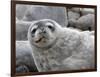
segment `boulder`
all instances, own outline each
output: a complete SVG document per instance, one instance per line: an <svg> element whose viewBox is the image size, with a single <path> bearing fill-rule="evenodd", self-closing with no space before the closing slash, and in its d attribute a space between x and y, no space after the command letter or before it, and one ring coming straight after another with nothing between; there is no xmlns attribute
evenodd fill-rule
<svg viewBox="0 0 100 77"><path fill-rule="evenodd" d="M31 72L38 72L37 68L34 62L34 60L32 56L32 50L28 42L29 41L16 41L16 73L20 73Z"/></svg>

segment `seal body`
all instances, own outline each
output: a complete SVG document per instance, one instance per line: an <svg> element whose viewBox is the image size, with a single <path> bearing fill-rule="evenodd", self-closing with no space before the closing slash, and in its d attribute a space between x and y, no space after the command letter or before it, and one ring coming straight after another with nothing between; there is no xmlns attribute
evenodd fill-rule
<svg viewBox="0 0 100 77"><path fill-rule="evenodd" d="M44 19L42 20L34 21L32 25L30 27L28 31L28 39L33 50L33 55L35 63L40 73L41 72L53 71L68 70L78 70L87 69L91 69L95 68L94 64L94 36L91 36L89 32L80 32L80 31L68 28L63 28L56 22L52 20L48 19Z"/></svg>

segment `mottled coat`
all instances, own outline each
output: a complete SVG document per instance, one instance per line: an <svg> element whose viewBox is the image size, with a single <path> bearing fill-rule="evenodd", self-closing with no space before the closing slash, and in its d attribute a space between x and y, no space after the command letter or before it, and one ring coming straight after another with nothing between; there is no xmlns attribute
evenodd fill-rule
<svg viewBox="0 0 100 77"><path fill-rule="evenodd" d="M81 32L77 30L67 28L63 28L58 24L54 21L53 20L49 20L50 22L54 22L52 23L54 24L56 29L55 30L54 34L56 38L56 40L54 40L52 45L42 48L43 47L39 47L33 44L32 38L30 34L30 30L29 28L28 35L28 39L30 42L31 46L33 50L33 55L35 62L35 63L37 67L40 72L54 71L67 70L75 70L86 69L90 69L95 67L94 64L94 36L91 36L90 33L86 32ZM39 23L41 21L49 21L47 20L40 20L35 23ZM34 27L34 23L33 23L30 28L32 28L33 25Z"/></svg>

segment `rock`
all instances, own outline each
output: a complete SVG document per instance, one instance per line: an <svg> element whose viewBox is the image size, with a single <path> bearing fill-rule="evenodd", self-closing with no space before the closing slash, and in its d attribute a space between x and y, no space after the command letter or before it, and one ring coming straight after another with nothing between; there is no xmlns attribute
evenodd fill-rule
<svg viewBox="0 0 100 77"><path fill-rule="evenodd" d="M26 21L32 21L42 19L53 19L54 20L63 26L67 26L68 24L67 17L66 8L64 7L60 7L46 6L34 6L36 5L32 6L34 5L30 6L30 9L29 7L25 14L23 20Z"/></svg>
<svg viewBox="0 0 100 77"><path fill-rule="evenodd" d="M24 73L29 72L29 71L28 67L24 65L19 65L21 66L16 67L16 73Z"/></svg>
<svg viewBox="0 0 100 77"><path fill-rule="evenodd" d="M82 15L93 14L95 13L95 10L90 8L81 8L81 13Z"/></svg>
<svg viewBox="0 0 100 77"><path fill-rule="evenodd" d="M30 5L26 5L18 4L16 6L16 17L20 20L22 20L25 13L29 6Z"/></svg>
<svg viewBox="0 0 100 77"><path fill-rule="evenodd" d="M94 30L95 22L94 14L86 14L88 15L81 16L78 20L70 19L69 22L69 27L73 27L81 30Z"/></svg>
<svg viewBox="0 0 100 77"><path fill-rule="evenodd" d="M75 19L75 20L79 18L80 16L80 8L70 8L72 9L68 9L68 19Z"/></svg>
<svg viewBox="0 0 100 77"><path fill-rule="evenodd" d="M32 56L32 51L30 46L28 42L29 41L16 41L16 71L17 73L30 72L38 72L37 67L35 65L34 60Z"/></svg>
<svg viewBox="0 0 100 77"><path fill-rule="evenodd" d="M16 40L27 40L27 35L28 29L31 24L31 22L25 21L16 21Z"/></svg>

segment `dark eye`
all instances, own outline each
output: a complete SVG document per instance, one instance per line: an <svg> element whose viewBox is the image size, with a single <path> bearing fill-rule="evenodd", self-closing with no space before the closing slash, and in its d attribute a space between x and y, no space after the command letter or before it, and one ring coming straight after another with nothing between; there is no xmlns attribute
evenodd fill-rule
<svg viewBox="0 0 100 77"><path fill-rule="evenodd" d="M48 25L48 28L52 31L54 31L54 27L50 25Z"/></svg>
<svg viewBox="0 0 100 77"><path fill-rule="evenodd" d="M36 31L36 29L34 29L33 28L32 33L35 33Z"/></svg>
<svg viewBox="0 0 100 77"><path fill-rule="evenodd" d="M51 25L48 25L49 30L50 29L54 29L53 28Z"/></svg>

